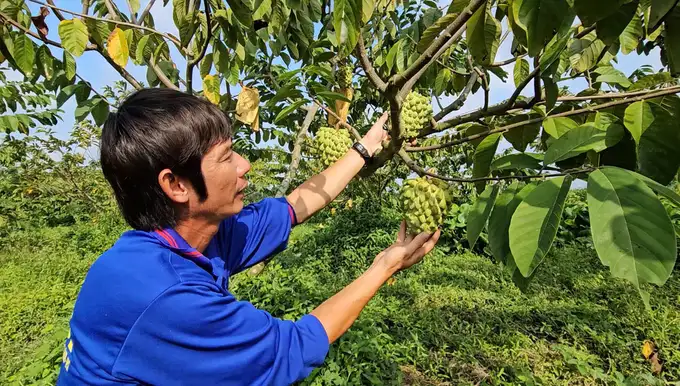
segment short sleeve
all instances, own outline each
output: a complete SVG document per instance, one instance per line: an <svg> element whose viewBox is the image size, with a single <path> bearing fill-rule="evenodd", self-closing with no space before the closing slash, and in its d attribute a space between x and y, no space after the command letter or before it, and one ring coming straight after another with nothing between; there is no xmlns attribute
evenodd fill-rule
<svg viewBox="0 0 680 386"><path fill-rule="evenodd" d="M256 203L245 206L241 212L223 221L213 241L231 275L237 273L264 260L274 254L280 252L286 248L290 231L296 220L294 212L288 201L283 197L278 198L267 198Z"/></svg>
<svg viewBox="0 0 680 386"><path fill-rule="evenodd" d="M201 282L189 283L185 282L172 287L156 299L145 311L131 330L113 367L114 375L121 377L129 377L145 384L173 385L178 384L214 384L229 385L236 384L287 385L303 379L324 362L329 346L327 334L318 319L309 313L296 322L278 319L246 302L237 301L231 294L220 292L216 286Z"/></svg>

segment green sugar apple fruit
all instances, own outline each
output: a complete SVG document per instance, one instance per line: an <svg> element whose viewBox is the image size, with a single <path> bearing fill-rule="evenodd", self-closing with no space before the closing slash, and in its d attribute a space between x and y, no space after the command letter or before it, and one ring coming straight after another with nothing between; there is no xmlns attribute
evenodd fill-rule
<svg viewBox="0 0 680 386"><path fill-rule="evenodd" d="M433 111L429 98L414 91L411 91L407 96L403 104L401 112L402 133L402 137L406 139L414 138L431 119L433 115Z"/></svg>
<svg viewBox="0 0 680 386"><path fill-rule="evenodd" d="M447 208L447 204L445 191L436 183L431 181L424 177L421 177L405 181L401 191L401 196L402 212L407 225L408 234L417 234L423 232L428 232L433 233L443 222L443 218Z"/></svg>
<svg viewBox="0 0 680 386"><path fill-rule="evenodd" d="M352 83L353 72L353 68L349 65L341 65L336 72L336 81L340 89L346 89L351 87Z"/></svg>
<svg viewBox="0 0 680 386"><path fill-rule="evenodd" d="M315 142L316 154L319 155L324 166L329 166L346 154L346 153L353 143L350 135L347 129L337 129L330 127L321 127L317 133Z"/></svg>

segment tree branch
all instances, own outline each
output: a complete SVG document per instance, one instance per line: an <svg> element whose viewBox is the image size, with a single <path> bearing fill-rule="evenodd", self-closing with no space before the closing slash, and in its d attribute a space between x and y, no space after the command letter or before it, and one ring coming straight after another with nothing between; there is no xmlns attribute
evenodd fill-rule
<svg viewBox="0 0 680 386"><path fill-rule="evenodd" d="M437 37L417 60L407 69L403 73L395 75L388 81L398 87L403 86L419 72L425 69L443 53L442 47L453 45L455 35L460 36L465 28L465 24L475 11L485 4L487 0L472 0L469 4L453 22L442 31L442 34Z"/></svg>
<svg viewBox="0 0 680 386"><path fill-rule="evenodd" d="M479 78L478 72L472 72L469 80L463 91L459 95L455 101L446 107L436 114L433 118L436 125L436 122L442 119L451 112L459 110L463 106L473 87Z"/></svg>
<svg viewBox="0 0 680 386"><path fill-rule="evenodd" d="M27 29L22 25L18 22L12 19L0 11L0 18L1 18L18 29L22 31L28 35L47 44L63 49L63 46L58 42L51 40L47 38L43 38L36 33ZM90 44L86 46L85 50L89 51L90 50L96 50L95 46Z"/></svg>
<svg viewBox="0 0 680 386"><path fill-rule="evenodd" d="M481 71L478 67L474 67L474 70L482 80L482 84L484 92L484 103L483 110L484 112L488 111L489 103L490 92L489 89L489 83L485 73Z"/></svg>
<svg viewBox="0 0 680 386"><path fill-rule="evenodd" d="M89 10L90 4L90 0L82 0L82 9L81 13L85 15L87 15L87 14Z"/></svg>
<svg viewBox="0 0 680 386"><path fill-rule="evenodd" d="M135 24L139 24L136 16L132 9L132 4L131 6L130 0L126 0L129 8L130 10L131 21Z"/></svg>
<svg viewBox="0 0 680 386"><path fill-rule="evenodd" d="M540 71L540 67L534 69L529 75L517 88L511 97L506 101L491 107L486 110L480 109L474 111L451 119L443 122L440 122L435 126L423 131L418 137L423 137L433 133L442 131L451 127L454 127L463 123L472 122L485 117L503 114L509 110L515 108L529 108L538 102L535 99L530 102L523 102L515 103L522 91L531 80L538 75Z"/></svg>
<svg viewBox="0 0 680 386"><path fill-rule="evenodd" d="M524 57L528 54L523 54L516 57L510 58L506 60L490 64L486 67L500 67L513 63L519 59Z"/></svg>
<svg viewBox="0 0 680 386"><path fill-rule="evenodd" d="M593 171L593 168L571 169L560 173L511 176L488 177L470 178L452 177L444 176L428 171L416 164L403 149L397 153L409 168L421 176L425 175L442 180L447 181L461 183L472 183L486 181L496 181L517 179L518 180L532 179L549 178L568 175Z"/></svg>
<svg viewBox="0 0 680 386"><path fill-rule="evenodd" d="M105 53L104 53L102 49L98 47L97 50L104 59L126 80L136 89L139 90L143 88L143 86L126 70L122 67L117 64Z"/></svg>
<svg viewBox="0 0 680 386"><path fill-rule="evenodd" d="M462 138L457 139L452 141L436 145L416 147L406 147L405 151L411 152L422 151L431 151L453 146L471 141L477 139L483 138L489 135L497 133L503 133L516 128L535 123L539 123L549 118L566 117L597 111L611 107L633 103L639 101L680 93L680 86L675 86L664 89L656 90L653 92L649 92L645 95L640 95L632 98L624 99L564 112L543 117L536 118L504 126L496 129Z"/></svg>
<svg viewBox="0 0 680 386"><path fill-rule="evenodd" d="M594 24L591 26L586 28L582 31L574 36L575 39L579 39L587 35L596 29L596 24Z"/></svg>
<svg viewBox="0 0 680 386"><path fill-rule="evenodd" d="M65 19L63 15L59 10L55 9L54 8L54 13L57 18L61 21L65 20ZM53 6L54 6L54 4L53 0L47 0L47 3Z"/></svg>
<svg viewBox="0 0 680 386"><path fill-rule="evenodd" d="M155 29L131 23L120 21L113 21L108 19L96 17L81 13L79 13L60 8L50 4L47 4L37 0L26 0L31 2L49 7L54 10L58 10L71 15L76 16L87 19L98 20L96 21L112 22L118 25L123 25L138 29L144 30L151 33L156 34L165 38L171 41L178 46L181 47L180 41L172 35L155 30ZM190 51L184 47L183 51L188 57L192 56Z"/></svg>
<svg viewBox="0 0 680 386"><path fill-rule="evenodd" d="M168 88L179 91L179 87L172 83L163 72L157 65L155 59L156 58L152 55L150 59L149 64L159 80Z"/></svg>
<svg viewBox="0 0 680 386"><path fill-rule="evenodd" d="M119 15L117 14L116 9L112 3L111 4L111 0L104 0L106 6L108 10L109 14L112 18L114 20L119 21L120 19Z"/></svg>
<svg viewBox="0 0 680 386"><path fill-rule="evenodd" d="M138 18L138 23L140 26L143 22L144 24L144 19L146 18L149 13L155 2L155 0L149 0L148 4L140 15L139 20Z"/></svg>
<svg viewBox="0 0 680 386"><path fill-rule="evenodd" d="M359 60L364 71L371 82L383 93L386 89L387 85L383 79L377 73L371 63L367 55L366 49L364 45L363 38L360 33L360 38L358 39L358 43L356 49L356 54Z"/></svg>
<svg viewBox="0 0 680 386"><path fill-rule="evenodd" d="M192 86L193 80L193 72L194 66L202 60L206 53L209 42L212 35L211 30L211 24L210 7L209 0L204 0L204 4L207 24L206 39L201 49L199 56L191 60L187 60L186 73L186 81L187 93L193 94Z"/></svg>
<svg viewBox="0 0 680 386"><path fill-rule="evenodd" d="M284 196L287 192L294 177L297 172L301 155L301 149L309 128L318 110L318 105L312 104L306 107L307 111L305 118L296 136L292 152L290 165L286 175L281 183L276 196Z"/></svg>
<svg viewBox="0 0 680 386"><path fill-rule="evenodd" d="M534 77L534 100L536 103L542 99L540 73L536 73ZM539 56L534 57L534 66L535 70L540 68L540 63Z"/></svg>

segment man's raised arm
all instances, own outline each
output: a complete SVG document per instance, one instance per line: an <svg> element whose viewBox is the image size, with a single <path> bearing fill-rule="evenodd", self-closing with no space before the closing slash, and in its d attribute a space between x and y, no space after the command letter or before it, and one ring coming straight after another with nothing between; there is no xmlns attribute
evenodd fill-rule
<svg viewBox="0 0 680 386"><path fill-rule="evenodd" d="M322 172L312 177L292 191L287 197L288 202L293 206L298 223L302 223L318 211L326 206L340 194L351 180L363 167L365 161L357 151L350 149L344 156ZM388 113L384 113L376 122L360 142L367 150L371 156L380 148L382 140L386 138L387 134L383 127L388 117Z"/></svg>

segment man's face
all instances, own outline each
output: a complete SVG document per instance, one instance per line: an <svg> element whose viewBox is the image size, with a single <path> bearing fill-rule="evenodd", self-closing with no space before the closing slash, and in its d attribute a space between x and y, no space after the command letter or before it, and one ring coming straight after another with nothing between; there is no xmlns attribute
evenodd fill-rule
<svg viewBox="0 0 680 386"><path fill-rule="evenodd" d="M218 221L242 211L243 206L243 190L249 185L245 177L251 166L247 160L232 150L232 139L227 141L213 146L203 158L201 167L207 190L207 199L201 203L196 195L191 203L190 213Z"/></svg>

